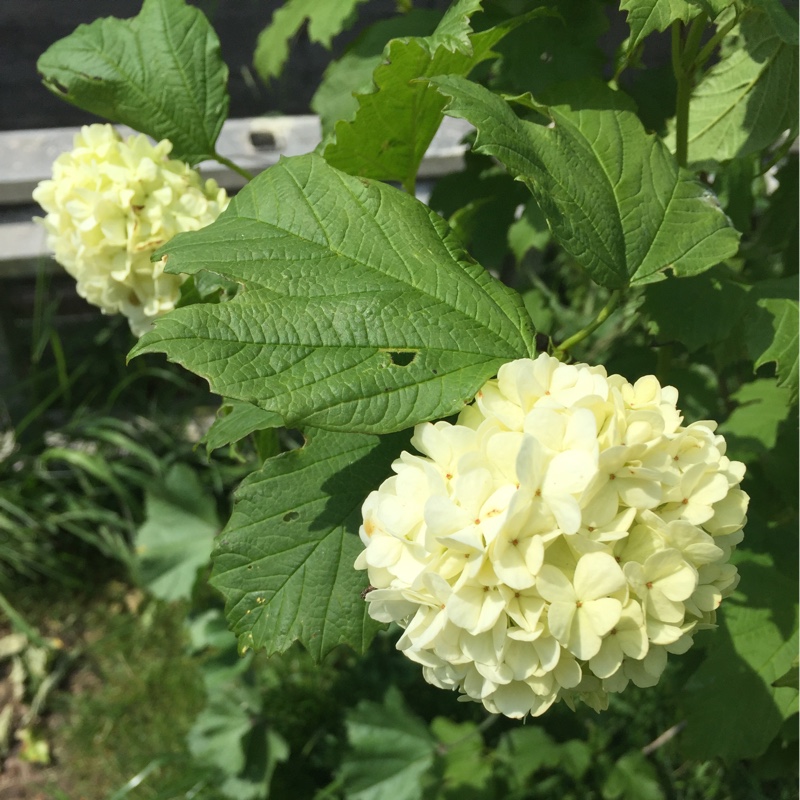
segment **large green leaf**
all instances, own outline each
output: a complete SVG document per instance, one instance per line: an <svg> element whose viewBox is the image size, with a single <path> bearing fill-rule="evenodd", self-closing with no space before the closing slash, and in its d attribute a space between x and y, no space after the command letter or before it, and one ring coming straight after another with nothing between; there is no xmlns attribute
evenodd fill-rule
<svg viewBox="0 0 800 800"><path fill-rule="evenodd" d="M288 758L289 748L286 742L267 722L262 695L246 674L251 663L249 658L237 658L235 638L219 618L219 611L215 609L193 621L190 630L195 650L212 649L203 656L202 673L207 695L206 705L195 720L186 738L188 749L199 764L206 768L211 767L218 772L218 785L222 795L233 800L260 800L268 796L273 773L278 764Z"/></svg>
<svg viewBox="0 0 800 800"><path fill-rule="evenodd" d="M553 123L547 127L519 119L507 102L477 84L455 76L432 79L441 93L450 99L445 113L468 120L479 132L473 149L499 159L514 176L527 183L545 214L554 236L599 284L612 288L654 281L668 267L679 275L698 274L737 252L739 235L730 225L713 195L678 166L661 141L646 133L626 97L600 84L586 84L561 91L570 102L548 107L536 105L529 96L518 99L550 117Z"/></svg>
<svg viewBox="0 0 800 800"><path fill-rule="evenodd" d="M261 470L250 475L236 492L233 514L221 536L213 556L212 584L226 596L226 614L242 648L265 649L271 654L285 650L298 639L318 661L335 647L345 643L362 653L379 626L369 618L361 593L367 585L365 573L354 570L353 563L363 547L357 534L361 519L360 509L369 492L390 474L390 464L397 456L406 437L380 437L317 431L307 446L266 461Z"/></svg>
<svg viewBox="0 0 800 800"><path fill-rule="evenodd" d="M751 335L749 347L755 358L755 369L766 363L774 362L776 366L779 386L788 388L793 402L798 399L798 327L799 323L798 304L796 300L781 298L760 298L757 303L760 312L750 316L746 322Z"/></svg>
<svg viewBox="0 0 800 800"><path fill-rule="evenodd" d="M796 402L798 397L798 364L800 360L798 353L798 280L796 273L787 278L761 281L753 285L751 290L750 307L745 317L742 331L748 355L754 362L754 369L758 370L762 365L774 362L779 386L789 390L791 402Z"/></svg>
<svg viewBox="0 0 800 800"><path fill-rule="evenodd" d="M778 386L775 379L759 379L741 386L731 397L738 405L719 429L719 433L724 434L728 443L728 455L732 458L749 463L774 448L777 443L779 428L791 411L790 392Z"/></svg>
<svg viewBox="0 0 800 800"><path fill-rule="evenodd" d="M431 86L416 79L442 74L466 75L478 64L492 56L491 48L515 27L534 15L549 13L546 9L538 9L479 33L472 33L469 20L471 15L480 10L482 0L458 0L447 12L431 36L396 39L389 42L373 75L374 91L358 96L358 110L353 121L341 120L335 127L335 139L324 150L325 159L332 165L354 175L401 182L411 191L421 161L441 122L444 100Z"/></svg>
<svg viewBox="0 0 800 800"><path fill-rule="evenodd" d="M627 21L631 31L629 46L633 50L646 36L655 31L663 31L675 21L687 22L699 14L702 10L698 5L685 0L621 0L620 8L627 12Z"/></svg>
<svg viewBox="0 0 800 800"><path fill-rule="evenodd" d="M288 57L290 40L295 36L303 24L308 20L308 35L310 40L329 48L333 38L352 23L356 7L366 0L289 0L276 10L270 23L259 35L254 56L254 66L261 77L266 81L279 75Z"/></svg>
<svg viewBox="0 0 800 800"><path fill-rule="evenodd" d="M281 415L285 424L377 433L400 430L424 420L445 417L461 409L503 362L528 355L534 338L519 296L494 279L465 253L445 222L413 197L383 184L350 177L332 168L315 155L284 160L249 183L215 223L199 231L179 235L165 247L169 271L191 273L207 268L247 287L225 304L198 304L175 310L140 340L133 353L159 351L208 379L214 391L226 397L248 401Z"/></svg>
<svg viewBox="0 0 800 800"><path fill-rule="evenodd" d="M88 25L81 25L70 35L52 45L39 59L37 67L47 87L70 103L114 122L126 124L157 139L170 139L175 156L193 164L213 156L216 140L227 115L229 99L226 87L228 70L221 58L219 40L202 12L180 0L144 0L140 15L131 19L102 18Z"/></svg>
<svg viewBox="0 0 800 800"><path fill-rule="evenodd" d="M775 31L783 41L796 46L800 43L800 33L798 32L797 5L793 5L794 17L788 10L793 4L785 4L780 0L749 0L750 5L760 9L766 13Z"/></svg>
<svg viewBox="0 0 800 800"><path fill-rule="evenodd" d="M798 104L798 49L781 38L767 12L751 11L745 15L740 25L723 41L722 58L708 72L693 93L689 112L688 151L691 164L700 165L710 162L719 162L757 152L770 145L786 131L797 132Z"/></svg>
<svg viewBox="0 0 800 800"><path fill-rule="evenodd" d="M327 66L322 80L311 101L311 108L319 115L324 137L332 132L334 124L339 120L352 119L356 114L359 104L356 93L367 93L372 86L374 70L380 65L382 53L389 40L400 37L427 36L433 33L441 16L439 12L427 9L414 9L410 13L377 22L358 38L342 57Z"/></svg>
<svg viewBox="0 0 800 800"><path fill-rule="evenodd" d="M423 793L421 778L433 765L436 742L422 721L408 711L398 690L394 686L388 691L383 704L365 701L348 714L346 724L351 751L344 756L339 775L347 800L421 800Z"/></svg>
<svg viewBox="0 0 800 800"><path fill-rule="evenodd" d="M764 752L786 718L797 711L798 690L790 687L776 687L771 685L789 670L798 650L797 582L777 570L770 556L747 554L745 562L739 565L741 576L740 591L723 603L721 627L713 636L708 655L688 684L682 697L688 725L679 739L688 756L699 759L719 757L727 759L756 757ZM796 528L776 531L771 535L796 536Z"/></svg>
<svg viewBox="0 0 800 800"><path fill-rule="evenodd" d="M135 540L138 567L142 584L149 592L160 599L171 600L190 597L198 569L208 563L214 538L220 527L214 499L205 490L194 471L186 464L177 464L168 471L161 487L149 489L145 497L146 520L137 532Z"/></svg>

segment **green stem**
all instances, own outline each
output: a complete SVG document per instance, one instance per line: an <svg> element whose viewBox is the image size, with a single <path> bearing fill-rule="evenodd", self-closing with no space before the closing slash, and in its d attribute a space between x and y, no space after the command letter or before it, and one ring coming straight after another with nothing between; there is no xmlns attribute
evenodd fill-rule
<svg viewBox="0 0 800 800"><path fill-rule="evenodd" d="M215 152L214 155L214 159L223 165L227 167L249 181L255 178L253 174L242 168L229 159Z"/></svg>
<svg viewBox="0 0 800 800"><path fill-rule="evenodd" d="M697 64L696 59L700 48L700 44L702 37L708 18L704 12L693 20L688 32L684 49L682 56L682 63L685 71L690 77L693 76Z"/></svg>
<svg viewBox="0 0 800 800"><path fill-rule="evenodd" d="M588 325L568 338L556 349L555 354L556 358L561 358L568 350L585 339L604 323L617 307L622 299L623 294L622 290L617 289L611 294L606 304L600 311L595 319Z"/></svg>
<svg viewBox="0 0 800 800"><path fill-rule="evenodd" d="M730 32L735 27L739 20L737 14L727 23L721 27L699 52L694 60L695 69L703 66L711 56L721 42Z"/></svg>
<svg viewBox="0 0 800 800"><path fill-rule="evenodd" d="M680 21L674 21L671 27L672 43L672 64L677 86L676 109L676 160L681 167L688 166L688 138L690 103L695 72L700 63L700 44L709 17L703 12L694 19L690 27L683 47L681 47L681 38L682 26Z"/></svg>
<svg viewBox="0 0 800 800"><path fill-rule="evenodd" d="M680 167L686 167L688 163L688 134L689 106L691 94L691 79L684 68L681 52L681 21L674 21L671 26L672 42L672 64L677 86L676 109L676 159Z"/></svg>

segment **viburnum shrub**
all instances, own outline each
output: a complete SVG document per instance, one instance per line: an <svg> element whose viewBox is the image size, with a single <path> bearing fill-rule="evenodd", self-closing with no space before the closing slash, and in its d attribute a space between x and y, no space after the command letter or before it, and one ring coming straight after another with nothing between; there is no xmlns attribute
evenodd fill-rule
<svg viewBox="0 0 800 800"><path fill-rule="evenodd" d="M762 754L796 708L795 518L796 488L789 481L797 391L797 27L779 0L623 0L629 34L611 60L596 46L607 25L603 2L458 0L437 20L413 12L381 23L328 70L313 101L326 135L316 152L284 159L250 180L213 222L226 200L213 186L205 188L188 168L212 158L251 178L215 148L228 109L227 74L213 29L200 11L179 0L145 0L137 18L99 20L53 45L38 62L47 87L82 108L172 144L172 161L168 144L123 143L102 127L83 132L86 146L116 154L113 168L81 148L56 165L70 174L39 190L55 251L84 287L99 272L129 290L138 279L153 281L137 300L154 323L131 354L162 353L204 379L224 400L208 446L232 445L250 433L284 427L302 431L304 445L269 458L240 485L230 521L216 542L211 582L226 598L226 615L241 648L283 652L298 639L317 660L344 644L362 653L384 623L399 623L399 651L420 664L426 680L511 717L539 716L559 699L605 709L610 693L657 684L671 654L687 654L683 740L687 753L739 757ZM307 16L310 36L328 44L357 2L343 3L341 20L291 0L260 38L255 65L266 79L280 72L288 40ZM415 195L421 162L445 114L471 124L465 170L439 179L426 206ZM180 308L155 285L210 275L240 290L207 303L185 283ZM130 256L169 219L168 240L146 259ZM668 68L647 67L650 44L667 30ZM156 179L186 182L188 194L153 187L148 201L135 199ZM125 308L111 284L94 284L104 309ZM107 208L101 177L118 205ZM151 233L132 222L146 217Z"/></svg>

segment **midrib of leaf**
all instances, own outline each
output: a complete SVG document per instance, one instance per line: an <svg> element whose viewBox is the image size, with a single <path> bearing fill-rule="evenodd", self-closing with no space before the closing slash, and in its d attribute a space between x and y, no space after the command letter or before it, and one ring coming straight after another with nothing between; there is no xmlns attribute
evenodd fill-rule
<svg viewBox="0 0 800 800"><path fill-rule="evenodd" d="M307 348L311 351L293 363L293 369L304 359L312 356L317 351L325 349L346 350L371 349L363 358L345 369L339 369L338 376L345 376L360 369L362 365L374 356L373 350L394 351L393 347L379 348L373 345L311 345L300 342L291 346ZM406 386L377 388L370 393L362 389L358 396L364 400L375 397L389 397L399 393L413 391L418 393L423 385L440 379L440 375L432 375L418 379L414 385ZM305 383L301 383L279 391L275 390L269 399L273 401L312 386L319 382L317 378L312 377ZM239 335L235 341L231 340L228 344L256 347L289 346L282 342L243 342ZM452 352L459 355L473 352L490 360L496 357L479 350L471 351L464 349L456 350L437 345L437 350L441 352ZM186 337L173 337L173 341L195 343L199 340L215 342L216 340L193 334ZM329 403L328 408L333 409L353 403L353 398L343 398L338 401ZM474 363L458 369L451 369L449 373L454 375L460 372L474 368ZM216 359L209 359L209 364L219 361L228 361L231 354L225 354ZM179 364L182 359L176 358Z"/></svg>
<svg viewBox="0 0 800 800"><path fill-rule="evenodd" d="M705 127L701 129L693 136L689 138L689 144L699 138L716 125L721 123L724 118L734 112L743 100L753 89L759 81L764 73L771 65L774 60L779 54L781 50L780 44L771 54L764 63L764 65L755 78L741 85L742 91L734 102L729 103L724 112L709 122ZM762 40L762 43L769 40Z"/></svg>
<svg viewBox="0 0 800 800"><path fill-rule="evenodd" d="M289 344L282 341L257 341L245 340L237 333L237 339L225 340L225 344L259 347L265 347L269 346L282 347L312 348L316 351L325 349L350 350L372 349L382 352L413 352L423 348L412 345L406 345L398 349L390 344L383 345L371 344L356 345L334 344L311 344L300 341ZM447 353L485 355L488 360L498 357L487 353L482 350L471 350L463 348L455 349L441 345L436 345L435 350ZM216 343L220 341L194 332L186 337L172 336L170 341L185 342L207 341ZM299 388L314 385L320 379L313 379L309 383L299 384ZM231 356L225 355L214 360L227 361ZM434 376L419 382L420 384L429 380L436 380L439 376ZM352 365L349 369L356 369L358 365ZM236 300L235 298L228 302L232 305ZM334 298L339 295L331 295L326 298ZM302 358L310 357L314 353L310 353ZM473 318L467 317L469 321L474 322ZM298 387L293 387L292 391L297 391ZM381 394L390 394L382 390ZM336 374L346 374L344 371ZM412 388L407 385L406 390ZM300 358L295 364L301 362Z"/></svg>
<svg viewBox="0 0 800 800"><path fill-rule="evenodd" d="M587 214L586 217L607 255L608 263L612 264L616 263L616 259L612 253L608 250L605 240L606 236L600 233L594 218ZM508 146L495 146L494 150L501 151L505 151L518 154L523 160L528 161L530 160L528 156L517 150ZM549 178L563 190L565 195L571 194L569 188L553 175L553 173L548 172ZM531 182L531 178L526 176L526 182ZM612 186L612 195L617 198ZM607 174L606 177L610 186L610 179ZM547 171L543 163L542 165L543 171ZM621 224L619 216L617 216L617 221Z"/></svg>
<svg viewBox="0 0 800 800"><path fill-rule="evenodd" d="M335 249L330 242L330 237L310 201L303 192L294 175L291 175L326 240L325 252L318 257L327 259L332 255L350 262L379 277L382 283L393 283L399 291L406 292L410 289L427 298L436 305L443 306L472 323L477 321L453 304L423 288L410 282L405 282L399 277L385 273L367 262ZM453 258L453 267L460 269L460 277L467 280L487 300L514 326L515 331L519 331L519 321L509 316L507 312L476 278L460 265L459 261ZM343 187L364 212L365 219L369 219L389 248L405 267L409 276L413 275L403 254L397 250L379 221L371 215L363 204L337 175ZM272 223L252 217L238 216L234 220L246 219L256 224L268 227L286 236L298 239L309 247L324 248L320 243ZM363 292L348 290L346 294L296 295L284 293L263 284L257 284L261 290L277 296L308 300L342 298L347 298ZM474 351L461 347L457 350L437 345L437 349L447 352L472 353L484 354L481 350ZM497 337L507 344L513 344L500 331L489 328ZM238 342L255 346L262 343L252 341L242 341L241 337L237 336ZM373 347L378 345L336 345L336 347ZM335 345L314 345L308 345L317 348L334 346ZM364 289L363 294L374 294L374 290ZM306 254L300 260L309 260L314 257ZM202 339L206 338L197 333L192 338ZM232 306L238 302L236 297L228 304ZM281 342L270 342L265 344L281 345ZM386 342L385 347L391 349L391 342ZM213 264L206 268L213 272ZM181 341L181 337L175 337L175 341ZM241 296L246 300L246 292ZM448 252L453 255L448 247Z"/></svg>
<svg viewBox="0 0 800 800"><path fill-rule="evenodd" d="M177 118L172 116L158 104L153 102L149 94L139 86L138 81L121 68L121 65L112 60L104 51L93 46L90 51L108 64L114 72L126 81L126 91L134 94L139 98L143 99L143 105L155 111L158 118L166 121L174 127L182 129L182 123L178 122ZM143 53L140 52L141 44L137 36L132 36L140 58L140 63L144 63ZM85 73L68 67L61 67L62 71L69 72L80 77L86 77ZM105 37L105 31L101 30L101 39L105 48L107 44Z"/></svg>
<svg viewBox="0 0 800 800"><path fill-rule="evenodd" d="M162 3L159 7L162 24L166 34L165 38L168 43L170 50L175 62L178 66L179 75L185 91L184 95L184 99L189 98L195 110L198 119L204 120L205 115L202 108L197 103L197 99L194 92L191 91L191 86L186 73L181 59L178 54L178 50L174 44L171 35L172 31L165 17L166 9ZM208 83L206 70L207 68L206 47L206 37L203 35L203 67L204 73L202 85L207 94ZM198 23L197 16L193 16L191 24L186 33L187 37ZM207 131L203 128L204 139L206 137Z"/></svg>
<svg viewBox="0 0 800 800"><path fill-rule="evenodd" d="M619 239L625 244L624 227L621 214L619 198L610 175L603 160L596 156L590 138L581 131L580 127L564 119L565 123L574 130L576 134L582 138L590 154L599 165L604 176L608 187L615 202L615 215L614 220L619 232ZM625 150L623 145L620 149L620 174L624 175L625 170L624 157ZM591 225L601 242L605 237L600 234L594 217L590 216ZM624 140L618 119L614 117L614 124L624 145ZM604 242L604 247L609 256L610 263L616 263L616 258L607 248ZM623 253L623 265L626 275L629 274L626 254Z"/></svg>

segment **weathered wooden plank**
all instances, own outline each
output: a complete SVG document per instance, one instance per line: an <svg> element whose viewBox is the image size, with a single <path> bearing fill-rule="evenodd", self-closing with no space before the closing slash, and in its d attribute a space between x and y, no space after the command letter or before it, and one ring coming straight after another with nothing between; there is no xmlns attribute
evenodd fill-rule
<svg viewBox="0 0 800 800"><path fill-rule="evenodd" d="M321 136L319 120L315 115L228 120L224 125L218 144L219 152L250 172L259 172L276 163L281 155L290 156L310 152L319 144ZM50 177L52 161L60 154L72 148L73 137L79 128L46 129L0 132L0 206L31 202L31 194L38 182ZM442 175L459 169L463 160L464 146L459 143L470 127L461 120L446 118L428 150L420 171L420 178ZM242 178L216 162L204 162L200 167L203 174L216 179L227 189L241 188ZM120 130L125 136L132 132L121 125Z"/></svg>

